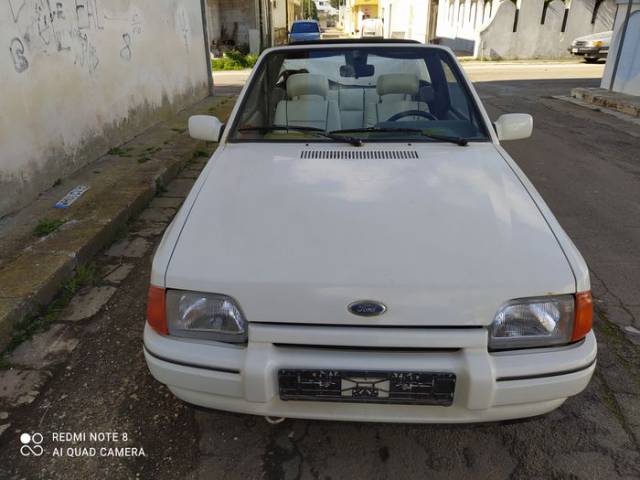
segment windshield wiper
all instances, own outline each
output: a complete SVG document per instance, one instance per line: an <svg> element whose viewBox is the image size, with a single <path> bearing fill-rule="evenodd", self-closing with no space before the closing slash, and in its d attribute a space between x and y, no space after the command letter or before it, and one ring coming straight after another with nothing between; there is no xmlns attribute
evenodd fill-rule
<svg viewBox="0 0 640 480"><path fill-rule="evenodd" d="M354 146L362 146L364 142L360 139L355 137L339 135L334 132L327 132L318 127L295 126L274 125L270 126L250 126L237 128L239 132L256 131L266 132L273 131L284 131L303 132L307 132L337 141L349 143Z"/></svg>
<svg viewBox="0 0 640 480"><path fill-rule="evenodd" d="M415 128L402 128L380 127L367 127L365 128L360 128L339 130L331 131L330 134L353 133L382 132L416 133L435 140L453 143L462 146L467 146L469 139L462 137L451 136L432 134L426 131Z"/></svg>

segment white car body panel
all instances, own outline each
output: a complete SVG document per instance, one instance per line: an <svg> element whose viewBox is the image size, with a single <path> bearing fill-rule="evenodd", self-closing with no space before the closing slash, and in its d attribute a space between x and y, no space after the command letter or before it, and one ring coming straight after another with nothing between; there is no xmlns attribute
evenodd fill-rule
<svg viewBox="0 0 640 480"><path fill-rule="evenodd" d="M163 238L154 258L150 283L158 287L226 294L236 299L249 322L247 344L235 345L201 339L159 335L147 325L144 334L145 357L152 375L181 399L200 406L267 416L357 421L449 423L491 421L538 415L552 410L586 387L595 369L597 348L594 333L571 345L490 353L487 327L502 304L516 298L590 291L589 274L583 258L526 176L500 145L495 131L489 127L490 141L461 146L445 143L366 143L362 148L340 143L228 143L229 128ZM277 375L280 368L453 372L458 377L452 406L394 405L280 400ZM301 150L380 151L416 150L418 158L370 159L304 159ZM366 298L386 303L385 315L358 318L347 311L347 304ZM476 92L462 71L485 124L492 123ZM231 125L257 69L253 71L231 115ZM324 45L307 45L304 49L323 49ZM401 44L407 48L426 48L422 45Z"/></svg>
<svg viewBox="0 0 640 480"><path fill-rule="evenodd" d="M215 162L185 225L167 271L166 287L220 293L236 298L249 321L333 324L421 325L425 326L488 325L503 302L520 297L574 293L575 281L572 271L545 219L511 169L491 143L475 143L465 147L448 144L370 144L363 147L313 145L305 150L417 150L418 159L300 159L301 146L296 144L243 143L226 145L224 154ZM345 306L359 299L376 299L390 307L385 315L367 318L354 317Z"/></svg>

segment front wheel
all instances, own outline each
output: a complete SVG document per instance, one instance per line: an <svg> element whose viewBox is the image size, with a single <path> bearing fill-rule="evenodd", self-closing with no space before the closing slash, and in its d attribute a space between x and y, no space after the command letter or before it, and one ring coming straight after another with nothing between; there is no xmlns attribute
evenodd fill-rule
<svg viewBox="0 0 640 480"><path fill-rule="evenodd" d="M599 59L600 58L589 58L585 57L585 62L590 64L597 63Z"/></svg>

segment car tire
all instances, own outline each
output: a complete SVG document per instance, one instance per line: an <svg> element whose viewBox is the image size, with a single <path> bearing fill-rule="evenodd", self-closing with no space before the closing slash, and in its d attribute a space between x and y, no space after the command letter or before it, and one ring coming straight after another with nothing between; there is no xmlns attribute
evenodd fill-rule
<svg viewBox="0 0 640 480"><path fill-rule="evenodd" d="M596 63L598 62L599 58L589 58L585 57L585 59L584 59L586 63L590 63L591 64Z"/></svg>

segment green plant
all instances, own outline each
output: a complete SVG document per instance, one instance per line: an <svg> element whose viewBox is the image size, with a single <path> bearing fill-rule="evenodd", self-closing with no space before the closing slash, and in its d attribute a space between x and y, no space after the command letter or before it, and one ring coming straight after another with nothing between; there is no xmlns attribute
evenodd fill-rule
<svg viewBox="0 0 640 480"><path fill-rule="evenodd" d="M108 150L107 154L117 156L126 157L130 156L129 154L130 148L124 148L117 146L119 147L114 147Z"/></svg>
<svg viewBox="0 0 640 480"><path fill-rule="evenodd" d="M156 187L156 195L159 195L168 191L167 189L160 179L156 179L155 183Z"/></svg>
<svg viewBox="0 0 640 480"><path fill-rule="evenodd" d="M193 154L192 158L195 159L202 157L209 157L209 155L206 151L200 150L196 150Z"/></svg>
<svg viewBox="0 0 640 480"><path fill-rule="evenodd" d="M257 55L247 54L243 54L241 51L233 50L225 53L223 57L214 59L212 59L212 70L238 70L252 68L255 64L257 60Z"/></svg>
<svg viewBox="0 0 640 480"><path fill-rule="evenodd" d="M39 237L44 237L57 230L61 226L66 222L60 219L54 219L42 218L38 223L34 229L33 234Z"/></svg>

